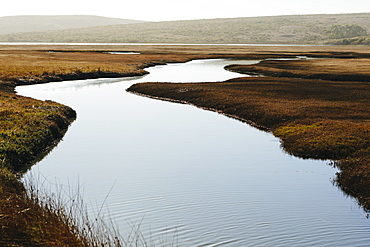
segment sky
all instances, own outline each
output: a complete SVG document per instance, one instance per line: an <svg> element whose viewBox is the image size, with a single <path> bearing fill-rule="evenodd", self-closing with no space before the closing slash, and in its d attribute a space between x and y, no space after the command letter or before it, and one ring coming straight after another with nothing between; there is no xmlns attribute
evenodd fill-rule
<svg viewBox="0 0 370 247"><path fill-rule="evenodd" d="M188 0L184 1L172 0L105 0L101 1L81 0L65 0L61 1L39 0L12 0L4 2L0 9L0 17L4 16L25 15L94 15L127 19L131 19L149 21L165 21L180 20L201 19L242 17L310 14L360 13L370 12L370 7L369 0L252 0Z"/></svg>

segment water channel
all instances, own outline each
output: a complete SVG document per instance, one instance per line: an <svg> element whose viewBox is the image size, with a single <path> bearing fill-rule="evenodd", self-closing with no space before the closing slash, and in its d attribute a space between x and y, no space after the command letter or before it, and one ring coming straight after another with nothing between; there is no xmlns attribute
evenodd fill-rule
<svg viewBox="0 0 370 247"><path fill-rule="evenodd" d="M147 70L151 73L144 77L71 81L16 87L18 94L44 100L48 99L68 105L77 111L78 116L63 139L51 153L31 169L30 173L40 173L51 182L57 180L62 184L82 186L85 201L91 202L91 208L104 206L118 226L123 238L131 229L131 223L140 222L140 233L149 238L172 242L176 237L176 246L367 246L370 242L370 224L364 213L351 198L346 197L331 181L335 176L336 169L326 165L327 161L304 160L288 155L281 150L279 140L269 133L263 132L236 120L191 106L166 102L138 96L124 90L134 83L149 81L156 82L194 82L221 81L241 75L223 70L223 66L243 61L221 60L198 60L186 63L152 67ZM254 63L257 61L244 61L244 63Z"/></svg>

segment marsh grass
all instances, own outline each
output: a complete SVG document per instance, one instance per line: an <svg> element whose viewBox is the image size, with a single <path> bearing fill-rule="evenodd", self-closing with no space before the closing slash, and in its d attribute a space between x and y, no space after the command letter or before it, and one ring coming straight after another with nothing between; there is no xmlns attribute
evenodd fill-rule
<svg viewBox="0 0 370 247"><path fill-rule="evenodd" d="M164 64L167 62L183 62L199 56L195 55L184 55L180 56L176 54L167 55L155 54L145 54L115 55L97 51L72 51L60 50L56 52L28 50L24 51L12 51L0 51L0 80L6 82L14 83L17 85L43 83L53 81L84 79L89 79L105 77L118 77L143 75L147 73L143 68L157 64Z"/></svg>
<svg viewBox="0 0 370 247"><path fill-rule="evenodd" d="M173 62L185 62L193 59L216 58L262 59L269 57L290 57L300 55L331 56L336 57L355 53L366 57L370 53L366 47L277 47L205 46L18 46L0 46L0 162L0 245L9 246L177 246L175 229L174 237L162 236L158 238L153 236L142 236L142 221L131 223L131 231L123 240L119 237L110 219L101 220L86 214L86 207L83 201L80 188L72 189L61 185L59 192L52 194L45 182L27 183L27 191L19 179L19 172L24 171L38 159L55 145L76 115L72 109L54 102L36 100L14 95L14 85L40 83L59 80L83 79L101 77L115 77L145 74L144 68L158 64ZM368 129L368 94L354 82L354 87L343 90L342 84L334 85L319 84L313 80L300 81L293 79L287 80L266 78L255 81L243 78L225 83L211 84L173 84L165 87L161 84L144 84L144 93L188 102L205 108L210 107L222 113L258 123L270 129L292 125L289 129L281 129L281 133L291 137L292 130L309 131L315 130L315 123L325 124L324 119L316 119L326 113L338 117L334 121L350 118ZM370 196L363 196L365 184L369 189L367 150L360 156L354 152L352 161L342 165L344 171L353 171L352 180L347 183L343 180L344 191L348 191L358 198L362 196L363 205L370 201ZM129 51L136 51L142 54L116 55L103 53L107 51ZM326 92L320 94L322 88L338 89L328 97L318 100L317 95L325 96ZM342 96L342 101L329 98L336 95ZM298 116L305 121L292 122ZM362 166L356 165L361 158ZM345 100L348 95L352 95L349 100ZM356 183L360 179L364 184Z"/></svg>
<svg viewBox="0 0 370 247"><path fill-rule="evenodd" d="M72 121L76 118L76 112L70 108L54 102L48 101L39 101L29 98L18 96L11 93L0 93L0 159L3 166L7 167L16 172L22 171L40 155L48 150L63 136L64 132Z"/></svg>
<svg viewBox="0 0 370 247"><path fill-rule="evenodd" d="M350 53L339 53L334 55L339 58L333 59L328 59L290 60L283 61L281 60L266 60L252 66L234 65L227 66L225 69L246 74L262 74L267 76L291 78L318 79L322 80L343 81L357 81L368 82L370 79L370 70L369 72L370 60L366 54L361 55ZM311 56L318 56L318 54L311 54Z"/></svg>
<svg viewBox="0 0 370 247"><path fill-rule="evenodd" d="M35 202L35 199L28 196L24 187L21 183L13 178L5 178L2 175L1 184L2 190L0 194L0 206L1 218L0 222L1 226L0 231L0 245L3 246L80 246L81 241L75 236L71 230L69 225L65 225L62 219L55 214Z"/></svg>
<svg viewBox="0 0 370 247"><path fill-rule="evenodd" d="M115 187L113 185L102 203L93 207L96 209L91 209L92 205L85 204L83 189L78 181L75 186L61 184L57 178L52 183L39 173L30 172L23 180L25 186L26 198L33 204L41 208L46 220L51 216L61 222L63 226L68 226L69 232L78 239L76 242L77 246L100 247L132 247L167 246L165 247L177 246L177 236L175 231L173 236L169 236L168 231L155 237L150 234L146 235L142 233L144 217L134 222L128 221L128 225L131 230L124 237L120 233L112 215L109 212L109 207L106 203L106 199L109 197L111 190Z"/></svg>
<svg viewBox="0 0 370 247"><path fill-rule="evenodd" d="M125 246L124 242L117 231L113 221L107 220L101 212L101 208L94 216L90 216L86 203L84 202L82 189L78 183L75 188L70 185L62 185L56 179L53 184L40 175L36 176L31 173L23 180L26 188L26 197L34 204L41 207L43 214L55 216L64 225L68 227L72 235L76 236L79 245L84 246Z"/></svg>

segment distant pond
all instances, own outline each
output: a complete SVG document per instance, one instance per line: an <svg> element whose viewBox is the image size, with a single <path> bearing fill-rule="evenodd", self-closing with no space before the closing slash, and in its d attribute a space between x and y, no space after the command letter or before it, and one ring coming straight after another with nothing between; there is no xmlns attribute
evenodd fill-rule
<svg viewBox="0 0 370 247"><path fill-rule="evenodd" d="M225 65L236 63L255 63L256 61L215 60L197 60L186 63L152 67L147 70L151 73L143 77L70 81L16 87L18 94L44 100L48 99L68 105L77 111L78 117L57 147L46 157L31 169L30 173L40 173L52 182L56 181L73 186L80 183L85 200L91 204L91 212L98 210L104 202L104 212L112 216L124 238L132 229L130 225L140 222L140 232L149 239L159 240L167 247L175 240L176 246L368 246L370 242L370 226L369 221L353 199L346 197L331 181L335 176L336 170L328 165L326 161L304 160L290 156L281 150L279 140L269 133L263 132L236 120L191 106L166 102L138 96L125 91L132 83L145 82L194 82L221 81L241 76L223 69Z"/></svg>

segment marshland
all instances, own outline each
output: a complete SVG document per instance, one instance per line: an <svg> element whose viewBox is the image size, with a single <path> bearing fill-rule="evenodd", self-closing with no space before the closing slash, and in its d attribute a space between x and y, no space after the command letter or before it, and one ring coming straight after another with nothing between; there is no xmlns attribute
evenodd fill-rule
<svg viewBox="0 0 370 247"><path fill-rule="evenodd" d="M99 193L103 199L112 187L111 197L119 198L108 207L117 211L116 220L124 222L144 218L143 222L151 224L154 236L175 231L178 245L245 244L253 240L259 244L264 235L270 243L286 245L293 239L304 246L304 238L295 240L296 229L284 233L286 237L278 238L280 227L307 225L313 233L305 236L309 243L326 243L322 235L331 234L339 241L361 245L369 240L363 233L370 231L366 214L370 206L369 199L369 74L368 69L370 54L367 47L355 46L174 46L117 45L93 46L1 46L2 114L2 154L1 218L3 242L15 245L84 245L84 239L68 221L60 220L52 213L48 216L57 220L46 220L43 206L25 196L26 192L18 177L55 146L50 155L32 168L50 176L63 175L68 172L84 178L83 172L96 170L105 178L111 176ZM218 66L224 72L237 72L225 81L217 79L186 83L186 77L175 70L174 79L161 84L159 79L149 77L166 67L197 64L198 60L201 70L206 70L208 61ZM18 86L44 83L46 88L33 90L47 99L56 91L53 100L37 100L22 96L25 92ZM350 239L345 224L353 225L350 231L358 233L356 240ZM93 187L85 189L87 194L94 195L99 189L90 182L85 182ZM105 144L96 146L94 151L89 144L96 139ZM190 107L161 101L157 99L194 105ZM72 149L84 154L82 159L72 155ZM139 54L110 54L106 52L134 52ZM191 73L196 78L200 72L191 66ZM239 214L260 215L254 218L244 218ZM258 161L252 152L268 159ZM206 220L201 218L207 216L212 225L202 225ZM116 157L112 154L119 154L125 149L132 151ZM74 94L75 88L81 88L82 94ZM63 229L71 234L60 233L54 229ZM162 190L175 190L165 195ZM90 162L99 157L95 166ZM139 193L130 187L143 189ZM197 110L194 106L212 111ZM122 132L124 137L113 138ZM105 122L105 129L97 128ZM66 130L66 137L58 144ZM267 143L256 144L267 138ZM91 153L102 153L90 158ZM106 151L108 141L113 143ZM137 177L138 168L143 175ZM353 209L358 202L360 209ZM260 146L258 151L252 146Z"/></svg>

